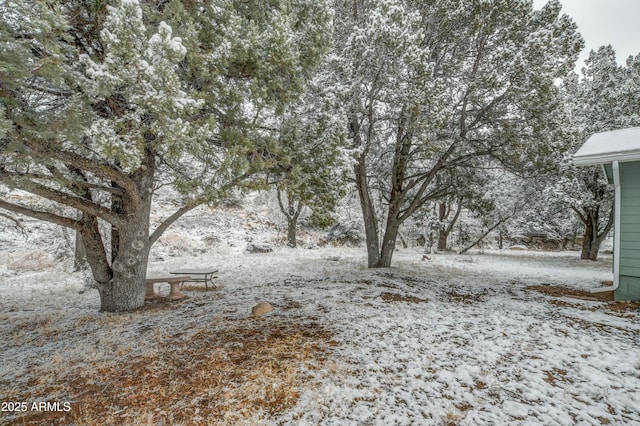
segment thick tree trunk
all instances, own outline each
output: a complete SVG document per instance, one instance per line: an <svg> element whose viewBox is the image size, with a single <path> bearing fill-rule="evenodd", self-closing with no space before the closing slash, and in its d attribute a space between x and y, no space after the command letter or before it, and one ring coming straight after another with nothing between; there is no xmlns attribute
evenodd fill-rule
<svg viewBox="0 0 640 426"><path fill-rule="evenodd" d="M95 218L85 222L82 236L100 297L101 312L127 311L144 306L145 300L145 285L150 247L149 231L154 161L153 155L149 151L146 164L133 174L132 179L135 183L136 189L126 193L113 202L122 204L115 207L123 220L117 226L112 224L111 254L108 256Z"/></svg>
<svg viewBox="0 0 640 426"><path fill-rule="evenodd" d="M368 258L368 268L380 267L381 257L379 245L377 220L372 200L370 196L366 174L365 158L362 156L358 159L358 163L354 167L356 181L363 217L365 229L365 235Z"/></svg>
<svg viewBox="0 0 640 426"><path fill-rule="evenodd" d="M382 242L380 257L378 263L374 266L381 268L387 268L391 266L392 257L394 252L399 230L400 222L397 218L393 218L389 217Z"/></svg>
<svg viewBox="0 0 640 426"><path fill-rule="evenodd" d="M586 260L597 260L597 256L599 249L599 244L595 235L597 234L597 230L594 230L594 223L590 220L585 223L585 228L583 238L582 246L581 259Z"/></svg>
<svg viewBox="0 0 640 426"><path fill-rule="evenodd" d="M148 257L150 249L149 238L149 215L141 213L132 218L126 226L119 229L119 244L116 256L112 265L112 279L107 283L99 287L101 306L101 311L113 312L130 310L143 306L145 301L145 281L148 263Z"/></svg>
<svg viewBox="0 0 640 426"><path fill-rule="evenodd" d="M599 219L599 208L587 211L579 215L585 227L584 230L581 255L581 259L586 260L596 261L598 256L600 245L609 232L613 224L614 216L613 207L610 211L608 221L603 230L600 233L598 227ZM579 213L577 209L573 210Z"/></svg>
<svg viewBox="0 0 640 426"><path fill-rule="evenodd" d="M100 297L100 310L104 312L112 312L125 311L138 308L144 305L145 283L150 247L149 236L149 226L150 194L146 199L140 200L139 210L129 216L129 220L117 230L119 237L116 255L110 265L104 243L98 229L97 219L93 218L84 224L82 238L86 248L87 256Z"/></svg>

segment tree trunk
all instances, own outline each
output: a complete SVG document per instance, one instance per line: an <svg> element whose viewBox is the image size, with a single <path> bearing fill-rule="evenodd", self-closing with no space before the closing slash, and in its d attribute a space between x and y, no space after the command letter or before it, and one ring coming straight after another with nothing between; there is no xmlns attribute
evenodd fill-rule
<svg viewBox="0 0 640 426"><path fill-rule="evenodd" d="M117 256L120 245L120 236L118 227L112 226L111 229L111 239L110 243L111 249L111 261L114 262ZM116 195L112 195L111 200L111 211L120 214L124 214L124 200L122 196ZM111 182L111 186L117 189L121 189L116 182Z"/></svg>
<svg viewBox="0 0 640 426"><path fill-rule="evenodd" d="M106 312L112 312L125 311L138 308L144 305L145 283L150 247L149 238L149 226L150 194L147 199L140 200L139 210L129 215L127 223L116 230L119 236L119 244L116 250L116 256L111 265L108 260L110 256L107 252L99 230L97 219L92 218L85 223L82 230L82 237L87 253L87 259L92 271L100 297L101 311Z"/></svg>
<svg viewBox="0 0 640 426"><path fill-rule="evenodd" d="M439 234L437 248L438 251L446 251L447 247L448 240L448 236L451 228L443 226L444 221L446 220L449 214L450 210L449 206L441 201L438 205L438 218L440 222Z"/></svg>
<svg viewBox="0 0 640 426"><path fill-rule="evenodd" d="M446 233L444 229L440 229L437 248L438 251L445 251L447 250L448 242L448 233Z"/></svg>
<svg viewBox="0 0 640 426"><path fill-rule="evenodd" d="M126 226L118 230L119 242L117 253L112 265L112 279L107 283L99 287L101 306L101 311L111 312L131 310L143 306L145 301L145 282L150 248L149 239L149 215L141 213L131 219Z"/></svg>
<svg viewBox="0 0 640 426"><path fill-rule="evenodd" d="M297 245L296 239L297 221L304 206L301 200L298 202L297 207L294 198L290 193L286 192L287 200L287 205L284 204L282 198L282 191L278 187L276 190L277 200L281 211L287 219L287 245L294 249Z"/></svg>
<svg viewBox="0 0 640 426"><path fill-rule="evenodd" d="M456 201L457 205L456 211L453 218L449 222L446 226L441 226L440 229L437 249L440 251L444 251L448 250L448 238L454 227L461 213L462 205L463 198L460 198ZM444 203L439 203L439 219L442 225L445 221L450 215L451 211L451 203L454 201L449 201L448 205Z"/></svg>
<svg viewBox="0 0 640 426"><path fill-rule="evenodd" d="M583 238L581 255L581 259L586 260L596 261L598 256L600 245L609 232L613 224L614 218L613 208L610 209L608 221L603 230L600 233L598 227L600 210L598 208L583 212L579 216L585 227ZM579 213L576 209L573 210Z"/></svg>
<svg viewBox="0 0 640 426"><path fill-rule="evenodd" d="M382 242L381 251L378 262L375 266L381 268L389 268L391 265L392 258L395 248L396 240L398 235L400 224L399 220L390 216L387 222L387 224Z"/></svg>
<svg viewBox="0 0 640 426"><path fill-rule="evenodd" d="M93 217L84 221L82 238L86 248L88 261L91 267L100 297L100 311L105 312L115 312L132 310L144 306L145 300L145 281L147 272L148 260L151 245L149 235L154 159L148 152L147 163L132 175L132 179L135 183L136 188L115 201L122 204L118 208L123 219L118 226L112 225L111 253L108 254L98 228L98 221Z"/></svg>
<svg viewBox="0 0 640 426"><path fill-rule="evenodd" d="M596 261L599 249L599 243L596 236L597 232L594 228L594 224L592 220L588 220L585 224L585 228L583 238L582 246L581 259L585 260L589 260Z"/></svg>
<svg viewBox="0 0 640 426"><path fill-rule="evenodd" d="M588 220L585 224L585 230L582 244L581 259L586 260L596 261L598 257L600 245L608 233L609 229L598 235L597 222L595 218L590 217L591 220Z"/></svg>
<svg viewBox="0 0 640 426"><path fill-rule="evenodd" d="M75 233L74 263L74 271L79 271L84 269L87 265L87 255L85 247L82 240L82 236L81 232L77 231Z"/></svg>
<svg viewBox="0 0 640 426"><path fill-rule="evenodd" d="M291 216L287 216L288 227L287 228L288 231L287 236L288 243L287 244L289 247L294 248L297 246L296 237L296 233L298 214Z"/></svg>
<svg viewBox="0 0 640 426"><path fill-rule="evenodd" d="M377 220L372 200L369 193L368 182L367 183L365 161L363 157L360 157L357 164L354 167L357 187L363 216L365 231L365 235L368 258L368 267L373 268L378 266L380 262L380 255Z"/></svg>

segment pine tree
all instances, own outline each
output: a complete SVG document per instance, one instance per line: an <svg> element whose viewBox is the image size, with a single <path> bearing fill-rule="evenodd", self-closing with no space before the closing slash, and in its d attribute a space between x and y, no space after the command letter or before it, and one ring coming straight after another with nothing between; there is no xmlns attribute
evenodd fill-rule
<svg viewBox="0 0 640 426"><path fill-rule="evenodd" d="M610 46L604 46L595 51L591 51L580 78L576 75L564 86L567 107L571 114L567 124L573 132L573 143L563 162L559 177L553 187L554 198L572 210L583 225L581 259L596 260L601 243L613 225L613 194L600 167L575 167L570 160L570 155L576 152L588 137L595 133L629 127L640 126L640 66L640 55L628 58L625 66L617 65L615 50Z"/></svg>
<svg viewBox="0 0 640 426"><path fill-rule="evenodd" d="M0 208L74 229L80 233L101 300L102 311L128 310L144 305L144 283L150 246L174 220L199 204L218 200L230 189L272 165L269 142L273 140L265 124L296 97L310 71L318 65L324 51L329 11L322 2L309 1L239 2L228 0L183 2L175 0L165 2L126 0L111 2L1 0L0 13L0 186L5 190L20 189L35 195L34 202L19 204L0 199ZM159 186L173 184L183 195L182 206L152 233L149 220L153 193ZM109 224L112 234L105 239L98 228L99 220Z"/></svg>
<svg viewBox="0 0 640 426"><path fill-rule="evenodd" d="M569 17L561 14L559 1L550 1L541 11L534 11L530 2L521 0L494 0L478 2L447 0L411 2L395 0L338 2L335 33L337 84L344 88L344 102L348 107L348 126L353 147L359 154L353 170L364 218L369 267L390 267L399 227L423 204L454 194L455 178L463 169L477 167L479 161L492 161L510 169L531 170L541 166L558 146L554 141L559 124L552 118L560 107L555 80L563 78L570 72L583 43ZM376 205L376 193L383 202Z"/></svg>
<svg viewBox="0 0 640 426"><path fill-rule="evenodd" d="M296 233L298 220L304 208L309 208L318 223L328 223L338 201L345 193L347 168L350 163L350 154L346 148L344 129L342 125L344 118L332 87L325 84L326 66L324 71L317 75L308 85L305 95L297 102L290 105L280 119L279 134L279 160L276 168L270 170L275 183L278 203L281 213L287 218L287 244L291 247L296 247Z"/></svg>

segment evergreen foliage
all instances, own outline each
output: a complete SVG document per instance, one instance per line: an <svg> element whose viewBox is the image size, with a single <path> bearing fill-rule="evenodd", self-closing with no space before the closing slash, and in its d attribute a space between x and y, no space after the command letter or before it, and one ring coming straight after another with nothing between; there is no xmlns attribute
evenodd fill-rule
<svg viewBox="0 0 640 426"><path fill-rule="evenodd" d="M534 11L530 2L519 0L495 0L479 2L452 0L408 2L396 1L372 1L338 2L335 36L337 84L343 86L344 102L348 106L350 137L359 154L354 174L364 215L369 267L385 267L390 265L399 226L425 203L453 195L458 176L466 174L465 170L497 164L518 173L529 173L547 165L552 153L561 149L566 139L559 136L561 125L553 117L562 107L556 82L569 74L583 43L570 17L561 14L559 1L550 1L541 11Z"/></svg>
<svg viewBox="0 0 640 426"><path fill-rule="evenodd" d="M614 49L610 46L604 46L595 51L591 51L580 76L575 75L563 86L568 111L567 126L573 134L573 143L566 157L560 163L561 167L559 176L547 189L547 204L559 205L572 210L583 225L583 240L581 257L585 259L596 260L601 242L607 235L613 224L613 193L600 166L576 167L570 162L570 155L579 149L586 139L594 133L636 126L640 126L640 70L638 66L640 55L628 58L625 66L617 65Z"/></svg>
<svg viewBox="0 0 640 426"><path fill-rule="evenodd" d="M0 208L66 226L80 232L101 297L103 310L127 310L143 305L144 283L149 247L171 223L198 204L219 200L229 189L244 184L257 173L272 166L276 139L271 128L273 117L298 96L306 77L319 63L325 50L330 12L323 2L300 0L263 2L209 1L49 1L3 0L0 4L0 137L0 184L5 188L18 188L36 196L33 203L17 204L1 199ZM170 183L184 195L181 207L151 234L149 228L150 202L155 189ZM105 242L98 228L98 218L111 225L110 242ZM53 204L41 203L38 198L45 198Z"/></svg>
<svg viewBox="0 0 640 426"><path fill-rule="evenodd" d="M575 222L567 213L567 205L585 226L583 257L592 258L611 225L611 196L598 168L577 169L570 164L570 154L592 133L640 124L640 54L618 67L611 46L591 53L581 78L571 72L583 43L572 20L561 12L560 2L551 0L539 11L527 0L327 0L211 1L89 0L54 1L0 0L0 195L1 216L25 215L76 230L87 250L87 256L105 311L134 309L144 304L144 280L150 246L173 222L198 205L225 200L233 189L257 189L275 183L281 210L289 222L289 245L295 245L295 228L303 207L309 207L317 223L328 223L337 201L345 195L347 176L353 179L362 210L369 267L390 267L400 228L411 216L432 213L440 249L447 249L449 236L460 216L474 219L478 228L465 234L467 247L515 217L523 227L539 226L561 238L575 231ZM175 212L155 229L149 229L152 196L161 186L171 186L181 194ZM18 190L31 194L19 201L3 196ZM109 225L109 236L99 228Z"/></svg>

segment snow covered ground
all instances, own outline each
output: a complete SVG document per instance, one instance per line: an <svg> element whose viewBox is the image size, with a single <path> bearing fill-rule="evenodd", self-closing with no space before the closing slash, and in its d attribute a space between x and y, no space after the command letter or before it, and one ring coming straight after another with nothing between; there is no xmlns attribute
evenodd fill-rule
<svg viewBox="0 0 640 426"><path fill-rule="evenodd" d="M166 271L181 267L218 267L217 290L208 292L188 291L186 301L175 304L170 311L148 311L123 314L100 314L97 291L85 289L82 274L70 272L70 260L57 262L49 250L3 245L0 254L0 385L3 400L18 398L33 400L73 400L74 396L51 393L56 381L74 371L92 372L91 366L117 359L128 360L158 352L157 339L170 335L186 341L204 329L223 330L228 324L246 321L250 324L317 323L330 332L332 340L326 358L300 376L295 404L285 410L246 421L268 424L380 425L401 424L545 424L640 424L640 315L635 310L613 311L607 302L554 297L526 288L532 285L559 286L585 290L611 279L611 257L596 262L580 261L576 252L550 253L487 251L464 255L440 254L423 261L420 247L398 250L391 269L368 270L364 248L326 247L306 250L281 247L268 254L244 254L242 241L266 235L251 226L246 235L212 240L203 227L186 226L186 234L179 226L168 233L151 255L151 271ZM247 320L253 305L260 301L271 302L276 309L257 320ZM182 422L190 424L208 423L196 410ZM0 422L16 420L17 416L2 412ZM160 422L150 413L149 424Z"/></svg>

